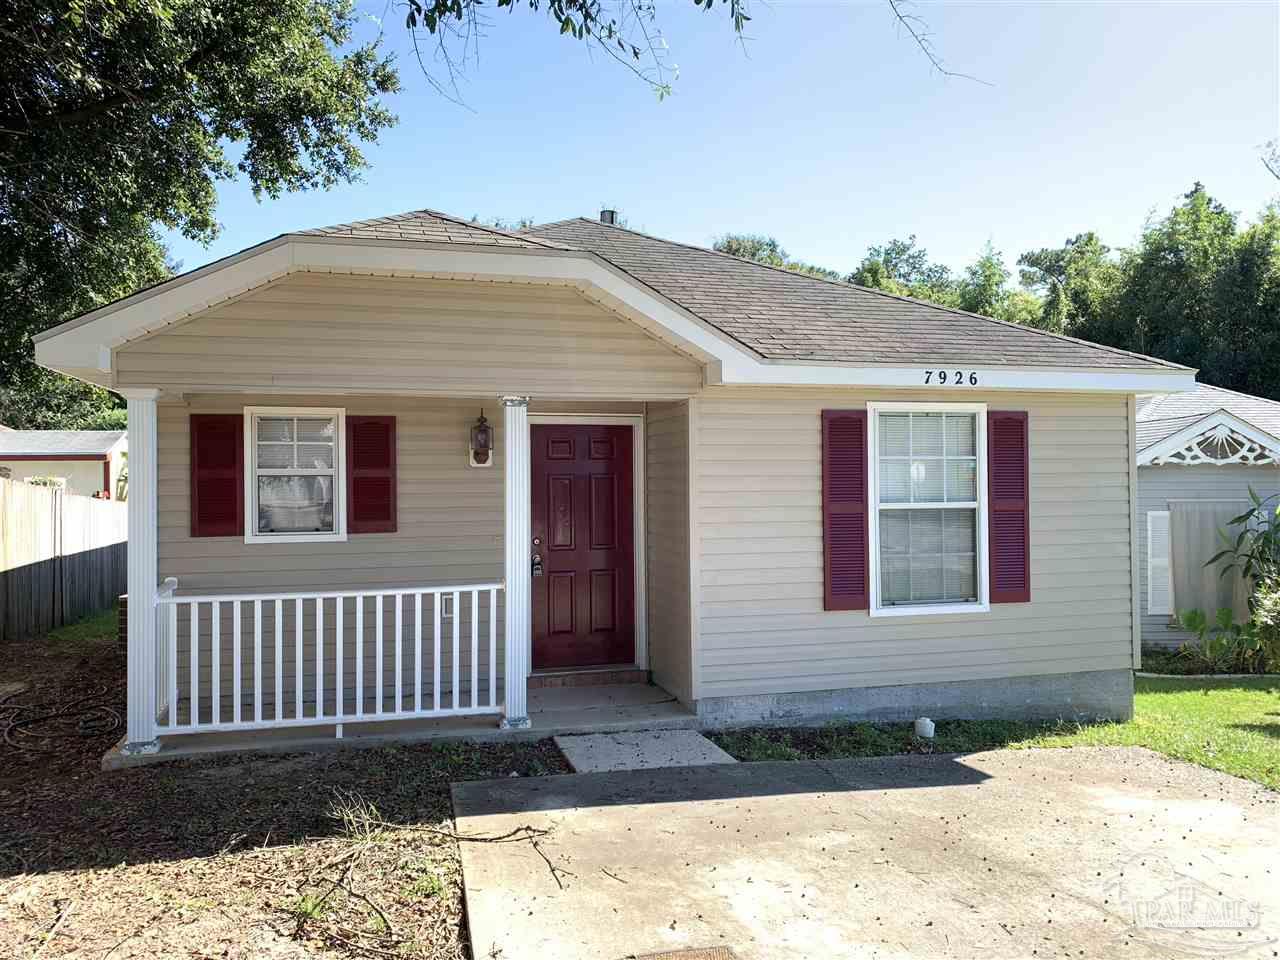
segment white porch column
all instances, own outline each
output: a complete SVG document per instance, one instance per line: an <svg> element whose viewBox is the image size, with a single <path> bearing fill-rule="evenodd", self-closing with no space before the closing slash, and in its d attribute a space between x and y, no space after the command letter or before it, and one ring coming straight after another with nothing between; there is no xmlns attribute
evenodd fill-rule
<svg viewBox="0 0 1280 960"><path fill-rule="evenodd" d="M156 737L157 711L156 595L158 582L157 539L157 400L160 391L153 389L124 389L117 391L126 397L128 409L128 562L127 581L128 597L127 668L127 735L124 750L128 753L151 753L159 749Z"/></svg>
<svg viewBox="0 0 1280 960"><path fill-rule="evenodd" d="M504 414L503 441L504 445L505 502L504 519L505 585L505 698L502 723L503 728L527 728L530 724L527 708L527 679L530 667L531 621L530 558L531 523L530 450L528 419L528 397L503 396Z"/></svg>

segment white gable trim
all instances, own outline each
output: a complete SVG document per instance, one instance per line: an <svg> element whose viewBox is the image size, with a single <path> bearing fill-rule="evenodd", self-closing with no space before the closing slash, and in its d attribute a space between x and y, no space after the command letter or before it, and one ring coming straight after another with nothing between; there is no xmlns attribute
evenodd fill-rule
<svg viewBox="0 0 1280 960"><path fill-rule="evenodd" d="M109 385L112 350L293 272L322 272L544 283L573 286L705 365L707 383L815 386L847 386L937 389L940 400L956 400L969 391L1013 389L1133 393L1165 393L1195 389L1194 371L1170 369L1060 369L969 366L940 355L934 368L767 361L594 254L564 251L402 243L285 235L93 312L36 336L36 360L46 367ZM947 384L939 383L938 371L948 370ZM962 367L963 379L956 385L953 373Z"/></svg>
<svg viewBox="0 0 1280 960"><path fill-rule="evenodd" d="M1218 410L1139 452L1137 465L1267 465L1280 464L1280 439L1258 428L1225 410ZM1235 452L1223 457L1205 449L1204 442L1216 438L1226 439Z"/></svg>

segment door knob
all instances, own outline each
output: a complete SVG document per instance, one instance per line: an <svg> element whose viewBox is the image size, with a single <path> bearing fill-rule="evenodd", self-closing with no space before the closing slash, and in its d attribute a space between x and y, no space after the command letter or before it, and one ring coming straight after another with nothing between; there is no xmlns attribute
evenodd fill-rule
<svg viewBox="0 0 1280 960"><path fill-rule="evenodd" d="M544 568L543 561L540 554L533 554L531 562L531 575L534 577L539 577L544 575Z"/></svg>

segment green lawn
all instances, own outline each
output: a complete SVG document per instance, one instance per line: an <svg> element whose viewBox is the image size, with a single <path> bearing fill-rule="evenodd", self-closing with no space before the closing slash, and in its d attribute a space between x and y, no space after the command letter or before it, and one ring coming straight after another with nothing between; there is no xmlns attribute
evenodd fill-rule
<svg viewBox="0 0 1280 960"><path fill-rule="evenodd" d="M91 615L87 618L59 628L49 633L42 643L56 646L74 646L117 643L118 617L116 607Z"/></svg>
<svg viewBox="0 0 1280 960"><path fill-rule="evenodd" d="M1164 754L1249 779L1280 791L1280 681L1273 678L1226 679L1222 678L1163 677L1136 678L1135 717L1129 723L1087 726L1071 733L1046 733L1029 739L1016 746L1132 745L1143 746Z"/></svg>
<svg viewBox="0 0 1280 960"><path fill-rule="evenodd" d="M933 752L968 752L1005 747L1139 746L1245 778L1280 791L1280 681L1273 678L1228 679L1224 678L1164 677L1135 679L1135 718L1128 723L1050 724L1004 721L939 721L932 748ZM720 746L740 760L811 759L878 756L922 751L923 746L913 737L911 725L855 723L815 728L756 728L712 735Z"/></svg>

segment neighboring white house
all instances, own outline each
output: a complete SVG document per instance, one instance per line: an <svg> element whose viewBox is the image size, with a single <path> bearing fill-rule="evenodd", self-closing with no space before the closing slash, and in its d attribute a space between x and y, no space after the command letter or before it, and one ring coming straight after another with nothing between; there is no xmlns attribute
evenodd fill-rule
<svg viewBox="0 0 1280 960"><path fill-rule="evenodd" d="M117 495L121 472L125 469L128 440L126 431L35 431L0 429L0 476L17 481L27 481L38 478L52 478L63 489L73 494L114 499Z"/></svg>
<svg viewBox="0 0 1280 960"><path fill-rule="evenodd" d="M1130 716L1138 644L1135 408L1137 396L1194 389L1194 372L1182 366L847 284L825 281L580 217L508 233L426 210L280 236L40 334L35 354L42 365L116 390L128 398L130 442L129 754L137 755L214 737L268 743L275 727L309 728L333 737L473 716L490 726L555 728L547 698L591 675L652 677L687 723L707 726L849 717ZM634 723L580 688L570 687L581 717Z"/></svg>
<svg viewBox="0 0 1280 960"><path fill-rule="evenodd" d="M1140 594L1143 642L1155 646L1177 647L1190 636L1176 626L1176 615L1192 609L1201 609L1211 618L1220 607L1232 607L1240 619L1247 613L1247 598L1242 579L1231 575L1222 578L1219 564L1207 569L1204 563L1223 548L1219 533L1250 506L1250 487L1263 499L1280 494L1280 403L1202 384L1193 392L1139 399L1137 415L1138 503L1144 546L1140 554Z"/></svg>

